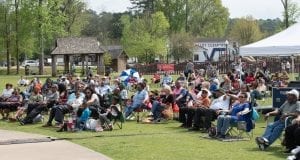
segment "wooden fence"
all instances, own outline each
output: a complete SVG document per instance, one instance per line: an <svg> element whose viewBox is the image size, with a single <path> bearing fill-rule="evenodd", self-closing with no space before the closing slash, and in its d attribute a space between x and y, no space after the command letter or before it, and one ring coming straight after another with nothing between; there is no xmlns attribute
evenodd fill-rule
<svg viewBox="0 0 300 160"><path fill-rule="evenodd" d="M140 73L145 74L149 74L151 75L155 73L160 73L164 72L157 69L157 63L152 63L154 64L148 64L144 65L138 64L133 67L134 68ZM278 58L267 58L266 61L268 68L268 69L271 73L280 72L281 72L281 64L282 60ZM224 62L212 62L211 64L216 67L219 71L220 74L224 74L228 72L232 67L232 63ZM258 68L262 69L262 62L260 61L256 63L249 63L245 65L244 69L248 72L253 72ZM171 74L178 74L181 72L183 72L186 66L186 63L181 63L177 64L174 64L174 72L171 72ZM299 57L295 59L294 70L295 68L295 73L299 73L300 71L300 57ZM194 63L195 67L195 69L206 69L208 65L208 63L204 62L202 63ZM290 63L291 65L291 61L289 61Z"/></svg>

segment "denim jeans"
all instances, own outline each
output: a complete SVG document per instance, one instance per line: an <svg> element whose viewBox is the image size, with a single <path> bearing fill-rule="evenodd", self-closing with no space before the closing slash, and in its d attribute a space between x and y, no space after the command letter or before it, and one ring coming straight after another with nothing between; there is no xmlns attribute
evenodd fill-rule
<svg viewBox="0 0 300 160"><path fill-rule="evenodd" d="M134 104L130 106L128 106L126 107L124 113L125 111L125 115L126 119L129 115L131 115L132 112L137 108L143 104Z"/></svg>
<svg viewBox="0 0 300 160"><path fill-rule="evenodd" d="M221 133L221 135L225 135L227 131L230 126L231 118L231 116L225 115L220 115L219 117L218 115L217 124L217 133Z"/></svg>
<svg viewBox="0 0 300 160"><path fill-rule="evenodd" d="M268 124L266 129L265 132L262 137L266 138L269 142L269 146L270 145L274 142L275 142L276 139L280 137L281 134L284 129L285 126L284 121L278 120L273 123Z"/></svg>
<svg viewBox="0 0 300 160"><path fill-rule="evenodd" d="M162 108L159 102L158 101L154 101L152 105L151 111L153 114L153 118L156 119L161 117Z"/></svg>

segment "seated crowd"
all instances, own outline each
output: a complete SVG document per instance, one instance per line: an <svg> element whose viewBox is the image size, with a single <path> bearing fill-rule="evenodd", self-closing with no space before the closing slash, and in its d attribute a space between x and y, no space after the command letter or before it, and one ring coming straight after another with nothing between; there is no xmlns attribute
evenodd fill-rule
<svg viewBox="0 0 300 160"><path fill-rule="evenodd" d="M246 131L249 132L253 127L253 122L252 118L249 114L255 105L255 100L260 99L269 91L266 82L274 83L279 80L286 81L289 77L276 75L271 79L266 77L262 71L242 75L234 70L225 75L220 78L215 74L207 76L202 70L198 72L193 72L186 78L182 72L176 81L167 73L161 79L159 74L155 74L152 79L152 83L160 83L161 90L151 90L145 79L134 79L133 75L129 78L129 82L136 83L134 92L130 98L126 83L122 82L118 79L114 79L111 83L109 78L89 75L84 81L78 77L74 78L70 75L60 77L55 81L48 78L44 84L36 77L30 83L25 85L19 81L19 85L26 87L21 93L19 88L15 88L10 84L6 84L0 98L0 112L3 119L8 119L12 121L18 121L22 125L31 124L35 122L42 112L49 112L49 118L43 126L46 127L53 126L53 119L61 130L73 121L75 130L81 130L86 128L86 124L90 118L100 120L96 130L113 129L112 119L116 117L120 118L123 111L125 119L131 119L132 113L140 109L148 109L151 113L152 119L148 119L154 123L157 123L171 119L176 119L183 124L180 126L192 131L199 131L208 132L212 126L212 122L216 119L216 133L215 137L222 139L226 138L229 129L231 125L242 121L246 123ZM298 101L299 95L298 91L293 90L288 92L287 101L281 108L266 114L266 118L272 115L280 115L281 117L273 123L268 125L265 134L255 139L260 149L264 149L271 145L280 135L285 128L283 118L290 116L299 116L300 106ZM289 150L293 149L298 145L299 141L295 134L299 134L298 117L291 127L286 127L286 145ZM15 112L15 115L9 117L9 112ZM65 115L69 115L71 121L66 119Z"/></svg>

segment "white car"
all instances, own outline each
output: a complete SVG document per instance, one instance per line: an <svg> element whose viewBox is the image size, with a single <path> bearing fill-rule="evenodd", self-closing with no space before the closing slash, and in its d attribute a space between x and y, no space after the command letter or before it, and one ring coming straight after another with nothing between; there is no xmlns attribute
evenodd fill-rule
<svg viewBox="0 0 300 160"><path fill-rule="evenodd" d="M35 67L39 66L39 62L35 60L25 60L22 64L23 67L30 66L31 67Z"/></svg>

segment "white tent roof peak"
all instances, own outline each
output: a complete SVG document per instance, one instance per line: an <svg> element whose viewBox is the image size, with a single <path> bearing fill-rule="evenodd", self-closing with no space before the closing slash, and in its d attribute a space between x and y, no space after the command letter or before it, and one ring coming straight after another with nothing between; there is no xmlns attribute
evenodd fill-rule
<svg viewBox="0 0 300 160"><path fill-rule="evenodd" d="M243 56L274 56L299 54L300 52L300 23L296 23L288 28L276 34L256 42L241 47L240 50L240 55Z"/></svg>

